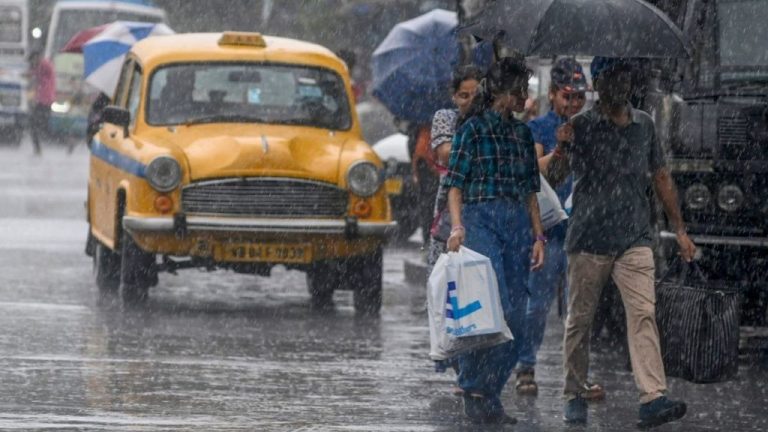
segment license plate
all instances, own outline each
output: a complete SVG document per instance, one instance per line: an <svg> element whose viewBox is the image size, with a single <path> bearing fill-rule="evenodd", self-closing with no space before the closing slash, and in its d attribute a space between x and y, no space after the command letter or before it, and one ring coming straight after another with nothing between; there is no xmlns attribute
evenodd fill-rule
<svg viewBox="0 0 768 432"><path fill-rule="evenodd" d="M398 177L393 177L385 180L385 184L386 192L391 195L401 195L403 187L403 182L402 178Z"/></svg>
<svg viewBox="0 0 768 432"><path fill-rule="evenodd" d="M219 247L218 259L222 261L233 262L263 262L286 263L309 263L312 259L312 249L310 244L257 243L234 243L230 244L224 244Z"/></svg>

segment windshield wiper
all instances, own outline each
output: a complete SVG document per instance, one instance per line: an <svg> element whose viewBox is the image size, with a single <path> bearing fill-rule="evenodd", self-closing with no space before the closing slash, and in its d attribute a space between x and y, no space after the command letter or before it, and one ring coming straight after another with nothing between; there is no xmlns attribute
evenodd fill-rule
<svg viewBox="0 0 768 432"><path fill-rule="evenodd" d="M186 120L184 123L185 126L190 126L196 124L201 124L221 122L241 122L264 123L264 119L258 117L239 114L218 114L212 115L202 116Z"/></svg>

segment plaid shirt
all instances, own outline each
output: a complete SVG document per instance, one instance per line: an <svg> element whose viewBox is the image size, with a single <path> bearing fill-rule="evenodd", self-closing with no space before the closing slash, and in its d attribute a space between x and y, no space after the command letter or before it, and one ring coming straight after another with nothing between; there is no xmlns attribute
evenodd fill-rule
<svg viewBox="0 0 768 432"><path fill-rule="evenodd" d="M514 118L505 121L499 113L487 109L483 114L471 118L458 129L453 141L447 174L444 181L446 188L454 187L463 190L463 200L467 203L503 199L518 202L524 202L528 195L539 191L540 185L538 165L531 131L524 123Z"/></svg>

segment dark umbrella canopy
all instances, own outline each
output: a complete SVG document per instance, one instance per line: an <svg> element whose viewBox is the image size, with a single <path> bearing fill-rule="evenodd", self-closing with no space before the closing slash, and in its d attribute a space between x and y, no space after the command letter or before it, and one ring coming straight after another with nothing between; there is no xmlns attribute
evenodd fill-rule
<svg viewBox="0 0 768 432"><path fill-rule="evenodd" d="M435 111L451 106L448 89L452 69L458 58L458 45L455 32L457 24L457 18L454 12L437 9L428 13L396 25L373 53L372 60L373 82L373 93L388 109L396 117L418 123L429 122Z"/></svg>
<svg viewBox="0 0 768 432"><path fill-rule="evenodd" d="M463 29L481 38L494 38L500 30L504 32L502 39L505 45L518 50L527 55L552 56L557 55L574 55L618 57L669 58L683 58L688 56L687 46L683 35L673 22L660 10L642 0L498 0L490 2L481 13L464 25Z"/></svg>

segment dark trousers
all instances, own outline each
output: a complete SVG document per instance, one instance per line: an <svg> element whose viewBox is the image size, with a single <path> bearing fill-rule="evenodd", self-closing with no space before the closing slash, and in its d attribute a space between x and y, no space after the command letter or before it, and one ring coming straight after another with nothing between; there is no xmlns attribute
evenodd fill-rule
<svg viewBox="0 0 768 432"><path fill-rule="evenodd" d="M47 133L50 116L50 105L35 104L32 110L30 118L30 130L35 153L40 155L41 151L40 140L41 136L45 136Z"/></svg>

